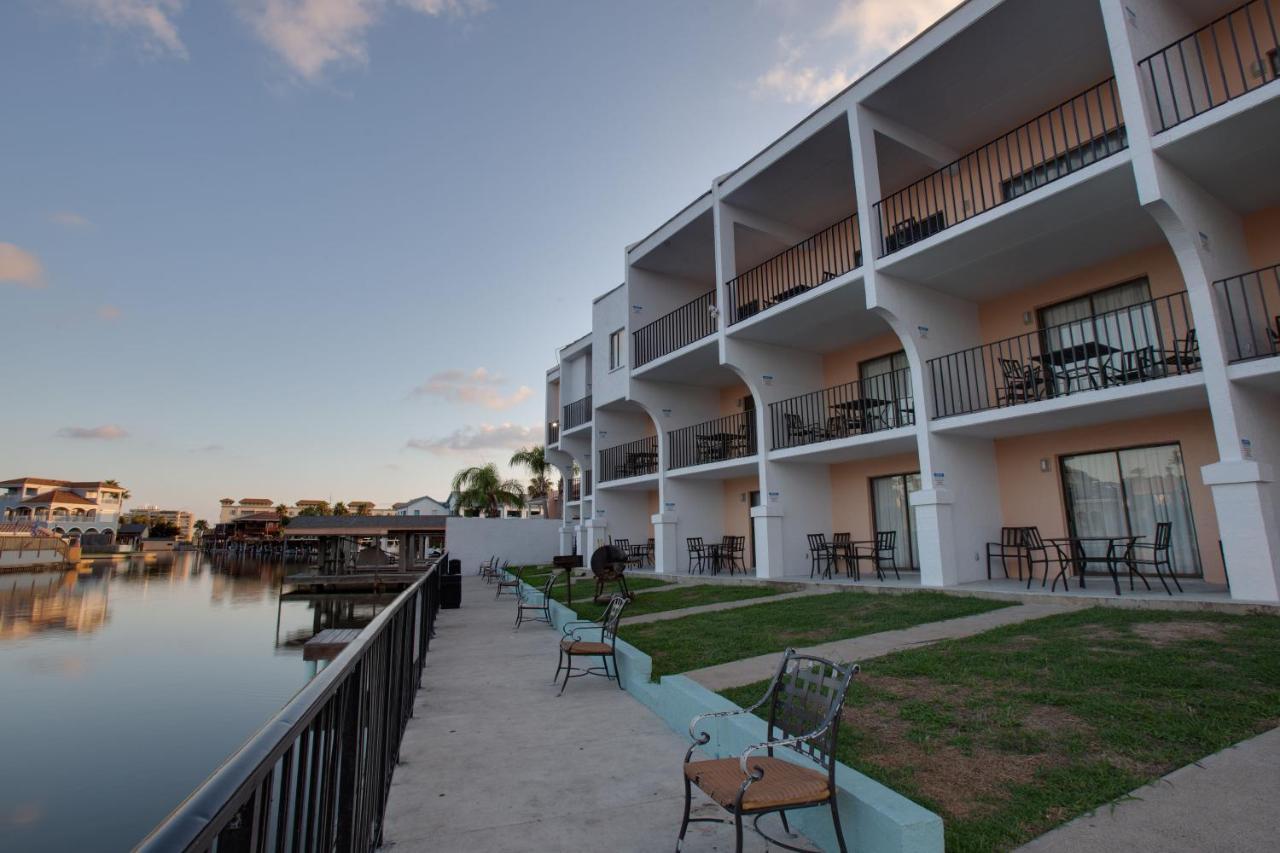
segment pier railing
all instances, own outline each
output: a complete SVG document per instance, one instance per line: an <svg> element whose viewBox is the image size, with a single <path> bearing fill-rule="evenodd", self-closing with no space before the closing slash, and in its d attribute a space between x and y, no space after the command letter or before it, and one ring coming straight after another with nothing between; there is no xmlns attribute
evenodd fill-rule
<svg viewBox="0 0 1280 853"><path fill-rule="evenodd" d="M404 731L411 714L440 600L440 575L448 560L447 551L370 623L353 642L171 814L136 849L145 853L305 850L373 851L381 842L383 817Z"/></svg>

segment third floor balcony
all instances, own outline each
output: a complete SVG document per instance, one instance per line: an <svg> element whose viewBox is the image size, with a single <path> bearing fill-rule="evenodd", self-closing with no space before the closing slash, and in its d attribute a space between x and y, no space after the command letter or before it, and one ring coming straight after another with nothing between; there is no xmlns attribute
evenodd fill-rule
<svg viewBox="0 0 1280 853"><path fill-rule="evenodd" d="M900 368L776 402L770 405L772 436L772 449L776 450L848 438L891 430L915 424L915 407L909 368Z"/></svg>
<svg viewBox="0 0 1280 853"><path fill-rule="evenodd" d="M563 406L563 413L561 429L565 433L589 423L592 419L592 397L589 393L586 397Z"/></svg>
<svg viewBox="0 0 1280 853"><path fill-rule="evenodd" d="M713 289L633 332L633 360L636 368L674 352L711 335L717 330L716 293Z"/></svg>
<svg viewBox="0 0 1280 853"><path fill-rule="evenodd" d="M754 408L744 411L675 430L669 432L670 459L668 465L669 470L754 457L757 453L756 416Z"/></svg>
<svg viewBox="0 0 1280 853"><path fill-rule="evenodd" d="M657 436L650 436L600 451L600 483L616 480L656 474L658 470L658 445Z"/></svg>
<svg viewBox="0 0 1280 853"><path fill-rule="evenodd" d="M1218 308L1224 330L1228 361L1235 362L1280 355L1280 266L1270 266L1214 283L1218 298Z"/></svg>

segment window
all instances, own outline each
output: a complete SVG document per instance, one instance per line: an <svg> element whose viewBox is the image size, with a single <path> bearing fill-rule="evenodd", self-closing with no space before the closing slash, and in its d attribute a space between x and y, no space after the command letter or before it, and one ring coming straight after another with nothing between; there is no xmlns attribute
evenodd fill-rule
<svg viewBox="0 0 1280 853"><path fill-rule="evenodd" d="M879 416L884 422L885 428L914 424L914 410L909 363L904 351L898 351L887 355L860 362L859 367L860 386L859 393L863 399L884 401L883 411Z"/></svg>
<svg viewBox="0 0 1280 853"><path fill-rule="evenodd" d="M1053 159L1040 164L1001 183L1002 199L1009 201L1079 169L1127 148L1127 134L1124 126L1101 135L1078 146Z"/></svg>
<svg viewBox="0 0 1280 853"><path fill-rule="evenodd" d="M609 343L609 369L613 370L623 365L623 337L625 330L619 329L610 334Z"/></svg>
<svg viewBox="0 0 1280 853"><path fill-rule="evenodd" d="M1146 353L1147 360L1155 362L1158 352L1164 349L1161 333L1151 301L1149 281L1143 277L1040 309L1041 351L1054 365L1065 369L1067 391L1078 391L1093 387L1093 379L1087 371L1069 370L1078 363L1102 357L1109 353Z"/></svg>
<svg viewBox="0 0 1280 853"><path fill-rule="evenodd" d="M1192 512L1180 445L1168 444L1066 456L1061 461L1064 496L1071 535L1079 537L1141 535L1148 544L1154 541L1157 522L1171 522L1170 558L1175 574L1200 576L1201 568ZM1095 560L1090 568L1103 569L1102 555L1086 548L1086 553Z"/></svg>
<svg viewBox="0 0 1280 853"><path fill-rule="evenodd" d="M921 489L921 478L917 472L870 479L874 528L876 532L896 531L894 561L899 568L918 568L920 564L916 534L916 509L910 506L909 495Z"/></svg>

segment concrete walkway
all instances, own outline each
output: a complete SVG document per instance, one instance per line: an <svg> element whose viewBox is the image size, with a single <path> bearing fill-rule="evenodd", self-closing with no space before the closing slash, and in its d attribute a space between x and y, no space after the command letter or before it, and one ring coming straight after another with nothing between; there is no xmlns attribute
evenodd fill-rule
<svg viewBox="0 0 1280 853"><path fill-rule="evenodd" d="M1029 604L1013 606L975 615L919 625L909 628L872 634L817 645L803 650L833 660L859 662L898 651L943 640L969 636L999 627L1072 611L1068 606L1044 604ZM685 674L709 689L717 691L771 678L778 664L777 652L691 671Z"/></svg>
<svg viewBox="0 0 1280 853"><path fill-rule="evenodd" d="M515 600L509 595L495 601L493 588L470 574L463 579L463 609L442 612L401 752L402 763L394 773L385 824L385 845L388 850L468 853L540 850L654 851L674 848L684 801L680 765L688 743L612 682L593 677L572 679L562 698L552 684L560 632L534 622L513 631ZM713 824L692 824L686 840L686 851L733 850L733 829ZM713 816L721 810L699 798L696 813ZM747 850L764 851L766 845L749 832ZM780 832L780 825L769 822L770 832Z"/></svg>
<svg viewBox="0 0 1280 853"><path fill-rule="evenodd" d="M1027 853L1081 853L1101 850L1181 853L1247 853L1276 850L1280 833L1280 815L1275 806L1280 790L1280 728L1241 743L1178 770L1131 793L1129 797L1059 827L1018 849Z"/></svg>

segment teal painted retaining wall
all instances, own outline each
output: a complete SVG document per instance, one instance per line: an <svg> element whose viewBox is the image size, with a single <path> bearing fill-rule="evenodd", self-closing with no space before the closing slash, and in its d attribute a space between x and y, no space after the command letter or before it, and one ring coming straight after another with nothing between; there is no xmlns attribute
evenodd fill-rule
<svg viewBox="0 0 1280 853"><path fill-rule="evenodd" d="M943 823L939 816L859 772L837 762L836 777L843 832L849 849L865 853L940 853L944 850ZM665 676L657 683L651 681L652 661L648 655L619 639L616 652L622 683L628 693L665 721L672 730L687 738L689 722L700 713L738 709L737 705L684 676ZM712 738L701 751L716 758L739 756L747 747L767 740L767 723L756 716L746 714L726 719L706 721L703 727ZM797 810L788 814L789 823L825 850L837 850L829 808ZM552 620L557 629L579 617L559 602L551 601ZM790 750L780 750L776 757L792 759ZM679 775L677 763L680 757L673 757L673 775ZM673 842L679 824L672 823ZM526 594L540 595L526 585Z"/></svg>

